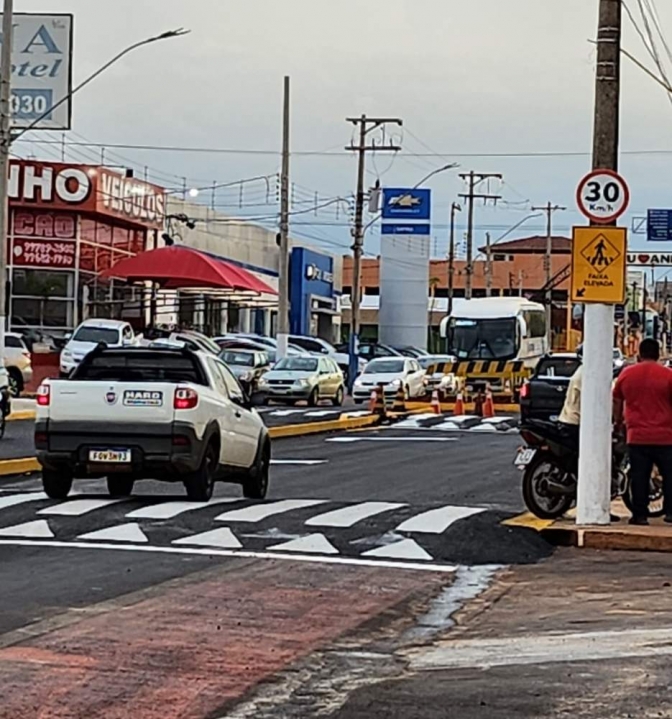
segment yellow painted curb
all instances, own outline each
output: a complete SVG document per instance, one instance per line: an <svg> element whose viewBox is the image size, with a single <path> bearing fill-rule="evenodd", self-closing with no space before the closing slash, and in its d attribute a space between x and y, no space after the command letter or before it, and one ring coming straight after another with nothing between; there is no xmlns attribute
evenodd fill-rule
<svg viewBox="0 0 672 719"><path fill-rule="evenodd" d="M3 476L27 473L41 471L41 466L35 457L23 458L4 460L0 460L0 476Z"/></svg>
<svg viewBox="0 0 672 719"><path fill-rule="evenodd" d="M375 415L368 415L359 417L343 418L336 420L330 420L319 422L295 424L272 427L269 428L269 434L271 438L279 438L296 437L327 432L361 428L371 426L379 422L379 417Z"/></svg>
<svg viewBox="0 0 672 719"><path fill-rule="evenodd" d="M541 532L554 524L554 520L547 520L541 519L529 512L524 513L503 521L501 524L508 526L521 527L533 529L536 531Z"/></svg>
<svg viewBox="0 0 672 719"><path fill-rule="evenodd" d="M34 420L36 417L36 410L19 410L11 413L7 418L7 421L28 420Z"/></svg>

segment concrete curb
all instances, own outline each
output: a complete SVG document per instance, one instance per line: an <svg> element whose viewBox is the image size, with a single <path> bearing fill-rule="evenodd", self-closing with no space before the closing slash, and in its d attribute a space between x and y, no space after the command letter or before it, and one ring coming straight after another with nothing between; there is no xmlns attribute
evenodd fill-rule
<svg viewBox="0 0 672 719"><path fill-rule="evenodd" d="M379 417L375 415L345 418L320 422L296 424L272 427L269 428L269 435L275 439L295 437L321 433L363 428L375 425L379 422ZM0 460L0 477L41 471L41 466L35 457L31 457L12 459Z"/></svg>
<svg viewBox="0 0 672 719"><path fill-rule="evenodd" d="M661 518L652 519L650 526L632 526L627 524L624 516L620 522L605 526L600 525L588 526L576 525L570 518L557 521L540 519L529 513L525 513L503 521L503 525L529 528L540 533L547 541L558 546L570 546L585 549L672 552L672 526L664 524ZM618 504L612 510L621 509Z"/></svg>

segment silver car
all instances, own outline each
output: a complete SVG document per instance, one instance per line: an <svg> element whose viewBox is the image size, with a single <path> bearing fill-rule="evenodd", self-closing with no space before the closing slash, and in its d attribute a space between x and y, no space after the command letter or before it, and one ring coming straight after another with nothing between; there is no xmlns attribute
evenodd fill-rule
<svg viewBox="0 0 672 719"><path fill-rule="evenodd" d="M315 406L320 400L327 399L335 406L341 406L344 396L344 375L332 358L303 355L287 357L277 362L271 371L261 377L258 384L258 391L264 395L264 403L267 404L271 401L294 404L304 399L311 406Z"/></svg>

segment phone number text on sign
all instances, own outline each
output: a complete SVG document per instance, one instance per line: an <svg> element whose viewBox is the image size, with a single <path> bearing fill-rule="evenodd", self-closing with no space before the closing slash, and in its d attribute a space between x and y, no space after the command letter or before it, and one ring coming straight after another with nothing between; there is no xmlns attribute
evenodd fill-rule
<svg viewBox="0 0 672 719"><path fill-rule="evenodd" d="M13 119L30 120L42 119L47 120L53 119L50 111L53 105L53 92L50 90L13 89L11 99L11 111Z"/></svg>
<svg viewBox="0 0 672 719"><path fill-rule="evenodd" d="M12 264L16 266L60 268L67 269L74 268L76 255L76 243L52 240L33 240L21 238L15 238L13 243Z"/></svg>

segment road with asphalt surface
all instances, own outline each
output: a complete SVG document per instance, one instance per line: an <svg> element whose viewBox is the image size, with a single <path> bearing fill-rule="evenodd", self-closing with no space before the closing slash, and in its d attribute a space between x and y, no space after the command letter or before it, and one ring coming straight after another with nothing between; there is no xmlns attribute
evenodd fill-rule
<svg viewBox="0 0 672 719"><path fill-rule="evenodd" d="M257 686L340 638L378 621L407 624L452 586L462 592L463 572L475 572L469 586L480 587L497 565L534 562L548 556L552 549L532 530L501 526L501 520L522 511L519 474L511 464L519 439L507 423L420 417L397 426L274 441L270 494L265 503L243 500L238 487L219 484L215 498L204 506L186 502L181 486L148 481L137 483L132 498L111 501L100 481L79 481L68 501L53 501L42 495L39 475L0 479L0 676L5 692L0 717L39 716L85 716L118 717L132 710L139 719L225 716ZM263 716L257 705L249 716Z"/></svg>

